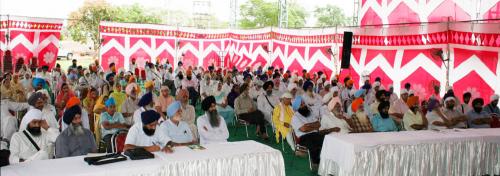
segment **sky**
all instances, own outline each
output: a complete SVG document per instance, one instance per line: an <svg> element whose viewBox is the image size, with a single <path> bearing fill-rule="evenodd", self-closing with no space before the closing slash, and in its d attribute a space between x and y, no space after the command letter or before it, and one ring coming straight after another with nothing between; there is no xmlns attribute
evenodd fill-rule
<svg viewBox="0 0 500 176"><path fill-rule="evenodd" d="M0 14L5 15L7 14L12 15L39 17L58 18L66 19L71 12L76 10L83 4L84 0L0 0ZM164 7L166 9L170 8L173 10L184 10L191 15L193 9L192 6L194 0L106 0L113 5L129 5L137 3L147 8L160 8ZM353 12L353 0L296 0L299 4L303 6L310 15L310 16L306 21L306 26L309 27L315 25L315 20L312 15L315 8L329 4L337 5L343 9L346 16L352 16ZM220 21L228 21L230 12L229 7L229 0L211 0L211 10ZM239 6L248 0L238 0L238 6Z"/></svg>

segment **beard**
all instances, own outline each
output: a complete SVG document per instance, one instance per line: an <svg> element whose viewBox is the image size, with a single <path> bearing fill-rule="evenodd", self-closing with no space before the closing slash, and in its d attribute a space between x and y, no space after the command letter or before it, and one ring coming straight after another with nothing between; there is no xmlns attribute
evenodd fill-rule
<svg viewBox="0 0 500 176"><path fill-rule="evenodd" d="M270 91L266 91L267 96L271 96L273 92L272 90Z"/></svg>
<svg viewBox="0 0 500 176"><path fill-rule="evenodd" d="M384 119L387 119L389 116L390 115L386 112L380 112L380 116Z"/></svg>
<svg viewBox="0 0 500 176"><path fill-rule="evenodd" d="M454 106L455 105L449 105L451 106L447 106L445 107L449 110L453 110Z"/></svg>
<svg viewBox="0 0 500 176"><path fill-rule="evenodd" d="M40 136L41 134L41 128L39 127L27 127L27 130L31 135L36 136Z"/></svg>
<svg viewBox="0 0 500 176"><path fill-rule="evenodd" d="M69 128L70 132L70 135L75 136L80 136L84 134L84 131L81 123L75 124L71 123L68 128Z"/></svg>
<svg viewBox="0 0 500 176"><path fill-rule="evenodd" d="M193 78L190 76L185 77L188 79L186 80L191 80Z"/></svg>
<svg viewBox="0 0 500 176"><path fill-rule="evenodd" d="M212 127L218 127L220 124L219 115L217 111L218 110L210 110L212 111L208 111L209 122Z"/></svg>
<svg viewBox="0 0 500 176"><path fill-rule="evenodd" d="M476 113L480 113L482 111L482 107L475 107L473 108Z"/></svg>
<svg viewBox="0 0 500 176"><path fill-rule="evenodd" d="M149 136L153 136L155 133L155 129L149 129L145 127L147 126L143 126L143 130L146 135Z"/></svg>
<svg viewBox="0 0 500 176"><path fill-rule="evenodd" d="M298 109L298 111L302 116L307 117L309 116L311 112L309 108L307 107L302 107Z"/></svg>
<svg viewBox="0 0 500 176"><path fill-rule="evenodd" d="M418 108L417 107L413 107L409 109L414 113L417 113Z"/></svg>

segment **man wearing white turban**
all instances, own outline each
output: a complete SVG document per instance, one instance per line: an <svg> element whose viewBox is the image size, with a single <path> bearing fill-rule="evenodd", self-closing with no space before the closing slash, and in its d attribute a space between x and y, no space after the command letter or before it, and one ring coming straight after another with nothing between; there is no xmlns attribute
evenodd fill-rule
<svg viewBox="0 0 500 176"><path fill-rule="evenodd" d="M19 131L13 134L12 139L10 145L10 155L9 160L10 164L22 162L27 162L35 160L42 160L51 158L53 155L53 146L59 134L58 130L54 128L49 128L47 121L42 118L43 115L41 111L37 109L30 109L22 119ZM41 128L46 129L41 131Z"/></svg>

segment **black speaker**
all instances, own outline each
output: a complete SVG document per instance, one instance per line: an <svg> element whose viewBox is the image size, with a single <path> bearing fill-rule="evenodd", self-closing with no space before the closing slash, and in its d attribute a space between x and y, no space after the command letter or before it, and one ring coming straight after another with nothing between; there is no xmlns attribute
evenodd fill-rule
<svg viewBox="0 0 500 176"><path fill-rule="evenodd" d="M353 33L351 32L344 32L343 45L342 53L341 68L349 68L350 64L350 59L352 43L352 39Z"/></svg>

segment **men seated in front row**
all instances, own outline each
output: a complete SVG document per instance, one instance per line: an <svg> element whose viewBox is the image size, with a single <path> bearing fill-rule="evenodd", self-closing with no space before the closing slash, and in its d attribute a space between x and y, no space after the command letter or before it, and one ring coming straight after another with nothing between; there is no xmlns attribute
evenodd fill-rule
<svg viewBox="0 0 500 176"><path fill-rule="evenodd" d="M200 136L199 137L200 144L204 144L217 143L227 142L229 136L229 132L227 128L226 123L222 117L217 112L215 99L213 96L209 96L202 101L202 108L205 114L197 118L197 124L198 132Z"/></svg>
<svg viewBox="0 0 500 176"><path fill-rule="evenodd" d="M428 124L427 120L424 115L423 116L421 112L420 114L419 103L419 97L417 96L413 96L408 98L407 103L409 110L404 114L403 119L404 129L408 131L422 130L427 128Z"/></svg>
<svg viewBox="0 0 500 176"><path fill-rule="evenodd" d="M124 150L127 150L135 148L143 148L150 152L162 151L168 153L172 153L173 151L171 148L171 139L163 132L159 129L158 122L160 118L160 114L153 110L147 110L141 113L141 122L137 122L132 126L128 132L125 142Z"/></svg>
<svg viewBox="0 0 500 176"><path fill-rule="evenodd" d="M29 110L23 118L19 127L19 131L13 134L10 145L10 150L9 163L12 164L23 162L27 162L37 160L42 160L52 158L53 154L53 145L56 139L59 134L58 130L54 128L50 128L46 120L43 120L42 116L43 116L42 112L38 109L33 108ZM45 130L40 130L43 128Z"/></svg>
<svg viewBox="0 0 500 176"><path fill-rule="evenodd" d="M321 125L320 130L326 130L331 129L329 133L336 132L343 134L346 134L351 132L351 128L347 122L346 119L347 119L344 114L342 110L340 98L338 97L333 97L330 104L334 106L328 106L328 112L325 113L327 114L322 115L321 121Z"/></svg>
<svg viewBox="0 0 500 176"><path fill-rule="evenodd" d="M398 131L399 130L394 119L396 117L391 117L389 114L390 103L387 101L381 101L383 102L379 102L378 109L377 107L378 113L375 114L373 118L371 118L371 123L373 127L374 131L379 132Z"/></svg>
<svg viewBox="0 0 500 176"><path fill-rule="evenodd" d="M320 126L319 118L317 113L313 113L311 110L303 100L302 96L297 96L294 100L292 104L293 109L296 111L292 119L291 124L294 131L299 140L298 144L307 147L310 153L312 163L316 168L320 161L320 155L324 138L324 134L321 134L319 130Z"/></svg>
<svg viewBox="0 0 500 176"><path fill-rule="evenodd" d="M196 143L196 139L194 138L189 126L186 122L182 121L181 118L183 112L181 108L181 104L179 101L175 101L169 105L166 109L167 116L169 119L161 124L161 125L165 131L168 137L171 138L173 147L174 146L178 146L195 144Z"/></svg>

